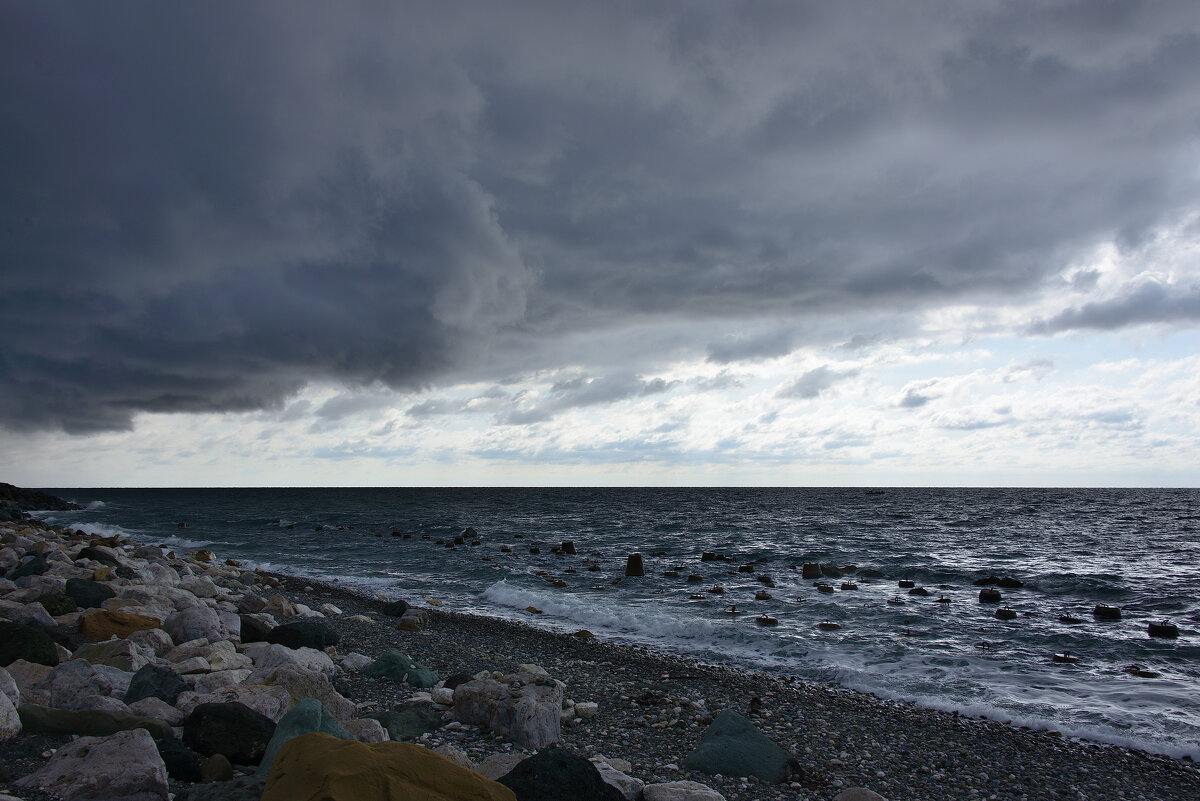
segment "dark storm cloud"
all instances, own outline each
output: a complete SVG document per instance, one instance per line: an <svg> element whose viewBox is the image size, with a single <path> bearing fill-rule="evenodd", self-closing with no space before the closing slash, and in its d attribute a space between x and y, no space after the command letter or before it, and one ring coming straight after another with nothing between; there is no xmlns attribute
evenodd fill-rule
<svg viewBox="0 0 1200 801"><path fill-rule="evenodd" d="M1048 320L1036 322L1030 329L1035 334L1050 334L1077 329L1112 330L1140 324L1192 324L1200 320L1200 287L1175 287L1152 281L1148 281L1127 289L1125 293L1106 300L1088 303L1078 307L1067 309Z"/></svg>
<svg viewBox="0 0 1200 801"><path fill-rule="evenodd" d="M674 324L708 332L692 340L693 353L721 364L780 355L804 344L801 320L874 318L1042 287L1100 242L1135 248L1194 204L1199 21L1190 2L1143 4L1076 2L1022 5L769 3L621 4L242 4L69 3L48 1L0 8L0 425L85 431L129 428L136 413L279 409L308 381L334 381L353 388L414 390L457 379L488 380L570 364L593 375L625 375L627 392L644 391L613 349L583 347L564 361L561 343L655 319L676 357L683 346L664 331ZM1083 306L1044 323L1045 331L1114 327L1156 319L1195 321L1195 291L1162 285L1159 296ZM599 378L525 410L526 420L629 397ZM837 340L863 343L884 334L874 322Z"/></svg>

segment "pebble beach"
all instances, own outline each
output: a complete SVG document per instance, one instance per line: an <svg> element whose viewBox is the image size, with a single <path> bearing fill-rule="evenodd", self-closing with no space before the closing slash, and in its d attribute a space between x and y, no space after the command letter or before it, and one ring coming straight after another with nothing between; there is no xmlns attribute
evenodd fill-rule
<svg viewBox="0 0 1200 801"><path fill-rule="evenodd" d="M704 785L727 799L834 799L851 788L867 788L885 799L1200 799L1200 771L1192 762L1118 747L1071 740L1056 732L1025 730L998 722L932 710L785 676L712 665L646 648L605 642L586 632L560 633L538 628L534 611L528 623L471 615L440 606L434 597L402 622L384 613L385 601L342 586L262 572L251 575L220 566L222 557L166 554L163 559L185 577L216 576L223 589L209 606L237 606L237 591L280 596L337 632L338 642L325 650L334 666L332 685L360 717L426 703L441 718L437 727L414 738L419 745L451 754L464 765L513 764L535 752L485 728L455 721L453 710L435 702L436 690L417 688L346 666L351 653L373 660L393 648L401 651L442 677L508 673L532 664L565 686L559 747L573 754L605 760L646 785L688 781ZM721 710L735 710L792 757L789 777L770 784L757 778L714 775L680 767ZM40 770L73 736L19 732L0 743L0 792L29 801L63 796L19 782ZM42 540L64 547L71 534L31 520L0 525L6 548L43 551ZM170 792L178 799L257 797L258 785L247 775L232 782L195 783L171 779ZM31 598L30 582L5 590L4 616L14 619ZM54 619L58 629L79 622L77 612ZM132 580L113 577L112 586L119 594ZM109 541L107 547L132 551L136 544ZM92 569L78 560L69 569ZM243 643L238 652L258 653Z"/></svg>

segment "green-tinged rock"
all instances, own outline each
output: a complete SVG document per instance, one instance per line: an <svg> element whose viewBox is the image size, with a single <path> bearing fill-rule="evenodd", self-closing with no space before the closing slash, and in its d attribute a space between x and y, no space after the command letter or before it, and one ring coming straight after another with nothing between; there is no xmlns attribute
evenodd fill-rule
<svg viewBox="0 0 1200 801"><path fill-rule="evenodd" d="M82 645L72 656L73 659L81 659L93 665L108 665L127 672L132 672L136 671L146 664L146 658L137 648L134 644L122 639L118 639Z"/></svg>
<svg viewBox="0 0 1200 801"><path fill-rule="evenodd" d="M175 736L171 726L163 720L123 712L94 710L67 710L31 704L21 704L17 709L25 732L54 735L68 735L105 736L121 731L144 728L155 738L167 738Z"/></svg>
<svg viewBox="0 0 1200 801"><path fill-rule="evenodd" d="M6 667L19 658L29 662L51 666L58 665L59 659L55 644L46 631L38 627L7 621L0 621L0 666Z"/></svg>
<svg viewBox="0 0 1200 801"><path fill-rule="evenodd" d="M351 736L325 707L316 698L308 698L300 701L279 720L257 770L258 775L266 776L275 757L286 742L300 735L313 732L322 732L341 739L351 739Z"/></svg>
<svg viewBox="0 0 1200 801"><path fill-rule="evenodd" d="M370 716L379 721L388 732L390 739L394 741L416 741L423 733L435 731L442 725L441 714L427 704L407 704L396 710L389 710L376 713Z"/></svg>
<svg viewBox="0 0 1200 801"><path fill-rule="evenodd" d="M721 774L727 776L755 776L767 782L777 783L786 779L792 771L791 760L788 753L758 730L747 718L732 710L726 709L721 712L705 732L698 747L683 760L681 767L710 775Z"/></svg>
<svg viewBox="0 0 1200 801"><path fill-rule="evenodd" d="M262 795L262 801L516 801L516 796L508 788L457 765L425 748L407 743L386 742L367 745L353 740L341 740L323 733L311 733L298 736L287 742L276 757Z"/></svg>
<svg viewBox="0 0 1200 801"><path fill-rule="evenodd" d="M431 688L439 681L437 674L396 649L388 649L373 662L363 669L363 673L369 676L387 678L397 682L407 682L410 687L421 688Z"/></svg>

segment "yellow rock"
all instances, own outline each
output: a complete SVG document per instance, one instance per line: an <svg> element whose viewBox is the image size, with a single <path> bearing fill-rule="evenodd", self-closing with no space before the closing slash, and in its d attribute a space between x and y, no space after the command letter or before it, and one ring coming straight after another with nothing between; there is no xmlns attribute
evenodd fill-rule
<svg viewBox="0 0 1200 801"><path fill-rule="evenodd" d="M107 581L112 579L114 575L114 570L110 567L102 567L94 570L93 573L93 580L98 581Z"/></svg>
<svg viewBox="0 0 1200 801"><path fill-rule="evenodd" d="M367 744L352 740L343 740L317 731L298 736L285 743L272 763L261 801L517 801L511 789L458 765L421 746L393 741Z"/></svg>
<svg viewBox="0 0 1200 801"><path fill-rule="evenodd" d="M194 558L198 561L205 562L210 562L215 557L212 551L208 549L203 549L198 551L194 554Z"/></svg>
<svg viewBox="0 0 1200 801"><path fill-rule="evenodd" d="M123 639L135 631L162 627L162 621L157 618L116 610L89 610L81 615L79 625L80 632L89 640L107 640L114 636Z"/></svg>

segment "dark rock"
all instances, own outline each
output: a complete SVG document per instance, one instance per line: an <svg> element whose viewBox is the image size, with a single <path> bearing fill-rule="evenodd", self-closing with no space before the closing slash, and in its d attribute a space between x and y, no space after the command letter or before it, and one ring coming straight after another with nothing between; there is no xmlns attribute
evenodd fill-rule
<svg viewBox="0 0 1200 801"><path fill-rule="evenodd" d="M645 575L642 555L639 553L633 553L628 556L625 571L625 576L638 577Z"/></svg>
<svg viewBox="0 0 1200 801"><path fill-rule="evenodd" d="M227 782L232 780L235 775L231 764L227 758L220 754L215 754L201 764L200 769L202 780L208 782Z"/></svg>
<svg viewBox="0 0 1200 801"><path fill-rule="evenodd" d="M872 569L868 568L868 569L859 570L856 575L860 578L883 578L884 574L880 571L876 569Z"/></svg>
<svg viewBox="0 0 1200 801"><path fill-rule="evenodd" d="M979 591L979 601L986 603L999 603L1002 599L1002 594L996 589L989 587L985 587Z"/></svg>
<svg viewBox="0 0 1200 801"><path fill-rule="evenodd" d="M992 575L990 576L982 577L973 581L973 586L994 586L1000 581L999 577Z"/></svg>
<svg viewBox="0 0 1200 801"><path fill-rule="evenodd" d="M448 677L443 681L443 685L445 688L453 690L459 685L473 680L473 676L463 673L457 673Z"/></svg>
<svg viewBox="0 0 1200 801"><path fill-rule="evenodd" d="M755 572L756 565L752 563L739 566L739 573L751 573Z"/></svg>
<svg viewBox="0 0 1200 801"><path fill-rule="evenodd" d="M55 735L106 736L121 731L144 728L155 738L173 738L174 733L168 723L159 719L122 712L94 710L68 710L23 703L17 708L23 730L29 733Z"/></svg>
<svg viewBox="0 0 1200 801"><path fill-rule="evenodd" d="M701 561L717 561L718 558L716 552L703 552L701 557Z"/></svg>
<svg viewBox="0 0 1200 801"><path fill-rule="evenodd" d="M239 616L241 621L240 630L240 641L243 643L266 642L266 639L271 630L264 622L252 616L243 614Z"/></svg>
<svg viewBox="0 0 1200 801"><path fill-rule="evenodd" d="M95 547L88 546L81 549L76 556L76 560L89 559L111 566L116 567L119 563L110 553Z"/></svg>
<svg viewBox="0 0 1200 801"><path fill-rule="evenodd" d="M201 772L201 760L199 756L179 740L172 738L162 738L155 740L158 751L166 767L168 775L171 779L195 783L203 780Z"/></svg>
<svg viewBox="0 0 1200 801"><path fill-rule="evenodd" d="M127 705L148 697L156 697L173 706L180 694L191 688L181 676L169 668L148 663L135 672L123 700Z"/></svg>
<svg viewBox="0 0 1200 801"><path fill-rule="evenodd" d="M396 710L388 710L375 713L369 716L379 721L388 732L390 739L397 741L417 741L422 734L438 730L443 724L440 713L427 704L407 704Z"/></svg>
<svg viewBox="0 0 1200 801"><path fill-rule="evenodd" d="M311 618L291 621L278 625L269 632L266 637L266 643L280 644L292 649L306 647L321 650L338 643L339 635L318 619Z"/></svg>
<svg viewBox="0 0 1200 801"><path fill-rule="evenodd" d="M0 482L0 501L6 501L22 511L41 511L45 510L62 511L81 510L80 506L44 492L36 490L20 488L7 483Z"/></svg>
<svg viewBox="0 0 1200 801"><path fill-rule="evenodd" d="M104 600L115 597L115 591L107 584L87 579L71 578L66 581L65 593L73 599L80 609L100 608Z"/></svg>
<svg viewBox="0 0 1200 801"><path fill-rule="evenodd" d="M15 580L25 576L40 575L44 574L48 568L47 562L43 556L39 555L35 555L25 559L20 563L11 571L5 576L10 580Z"/></svg>
<svg viewBox="0 0 1200 801"><path fill-rule="evenodd" d="M231 763L258 764L275 729L275 723L265 716L238 702L200 704L185 718L183 741L202 756L211 756L218 753L223 754Z"/></svg>
<svg viewBox="0 0 1200 801"><path fill-rule="evenodd" d="M60 661L53 640L47 632L39 627L6 621L0 621L0 666L6 667L18 659L45 665L54 666Z"/></svg>
<svg viewBox="0 0 1200 801"><path fill-rule="evenodd" d="M898 581L898 588L911 588L915 586L915 581L908 579L902 579Z"/></svg>
<svg viewBox="0 0 1200 801"><path fill-rule="evenodd" d="M65 593L44 593L37 600L46 610L51 616L57 616L74 612L77 608L75 600Z"/></svg>
<svg viewBox="0 0 1200 801"><path fill-rule="evenodd" d="M818 579L822 577L822 573L821 566L817 563L805 563L802 568L802 579Z"/></svg>
<svg viewBox="0 0 1200 801"><path fill-rule="evenodd" d="M822 576L828 578L842 578L843 572L834 565L826 564L822 564L820 567Z"/></svg>
<svg viewBox="0 0 1200 801"><path fill-rule="evenodd" d="M438 680L436 673L396 649L389 649L362 670L365 675L390 679L397 682L406 682L411 688L432 688Z"/></svg>
<svg viewBox="0 0 1200 801"><path fill-rule="evenodd" d="M398 600L385 604L381 609L381 613L388 616L401 617L409 610L410 605L403 600Z"/></svg>
<svg viewBox="0 0 1200 801"><path fill-rule="evenodd" d="M1004 588L1019 588L1023 586L1023 582L1010 576L1004 576L997 580L997 586Z"/></svg>
<svg viewBox="0 0 1200 801"><path fill-rule="evenodd" d="M1117 607L1110 606L1106 604L1099 604L1095 606L1093 613L1095 618L1101 620L1120 620L1122 616L1121 609Z"/></svg>
<svg viewBox="0 0 1200 801"><path fill-rule="evenodd" d="M756 728L747 718L732 710L728 709L722 711L704 733L698 746L681 762L681 767L710 775L721 774L727 776L755 776L764 781L772 783L782 782L794 772L794 764L787 752Z"/></svg>
<svg viewBox="0 0 1200 801"><path fill-rule="evenodd" d="M932 593L928 590L923 587L915 587L910 589L908 594L914 596L928 596Z"/></svg>
<svg viewBox="0 0 1200 801"><path fill-rule="evenodd" d="M575 545L573 541L568 540L562 542L561 549L563 554L571 555L575 555L577 552Z"/></svg>
<svg viewBox="0 0 1200 801"><path fill-rule="evenodd" d="M585 758L568 752L555 746L551 746L517 764L511 771L496 780L511 789L519 801L559 801L564 798L576 801L624 801L624 797L618 789L604 782L595 765Z"/></svg>

